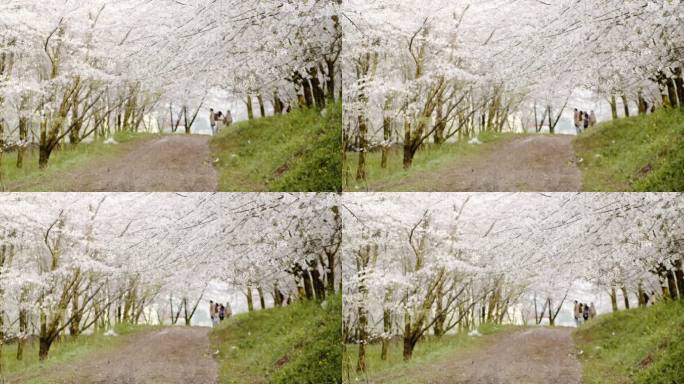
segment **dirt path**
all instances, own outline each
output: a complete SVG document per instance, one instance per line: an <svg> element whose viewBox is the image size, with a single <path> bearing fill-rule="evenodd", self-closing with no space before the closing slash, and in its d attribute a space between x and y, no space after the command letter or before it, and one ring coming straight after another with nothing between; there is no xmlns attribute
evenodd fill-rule
<svg viewBox="0 0 684 384"><path fill-rule="evenodd" d="M474 351L457 352L441 361L425 366L418 367L415 372L384 378L373 383L391 383L399 379L422 384L537 384L580 384L582 372L580 364L576 357L574 343L571 336L572 328L536 328L489 336L485 346Z"/></svg>
<svg viewBox="0 0 684 384"><path fill-rule="evenodd" d="M499 141L491 144L483 144L483 153L463 159L458 159L446 166L431 172L414 175L399 181L399 185L382 186L383 189L401 189L403 185L411 186L411 190L424 191L478 191L482 192L501 191L581 191L582 185L581 172L577 166L573 145L573 136L563 135L538 135Z"/></svg>
<svg viewBox="0 0 684 384"><path fill-rule="evenodd" d="M10 380L7 384L20 383L32 380L42 383L57 384L87 383L92 384L175 384L195 383L212 384L218 383L218 367L211 354L208 336L210 328L192 327L173 327L151 332L125 336L126 341L115 348L105 351L97 352L80 361L66 365L57 365L49 371Z"/></svg>
<svg viewBox="0 0 684 384"><path fill-rule="evenodd" d="M11 186L11 190L43 189L53 191L73 191L77 192L104 191L124 192L189 191L216 191L218 187L218 178L210 157L209 136L165 136L157 139L139 141L129 144L118 144L126 147L122 155L105 159L98 159L87 164L34 181L34 185L28 184Z"/></svg>

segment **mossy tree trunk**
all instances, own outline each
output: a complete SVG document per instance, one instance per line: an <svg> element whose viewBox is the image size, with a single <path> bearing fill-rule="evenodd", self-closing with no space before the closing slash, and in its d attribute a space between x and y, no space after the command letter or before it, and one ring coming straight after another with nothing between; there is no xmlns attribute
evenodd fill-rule
<svg viewBox="0 0 684 384"><path fill-rule="evenodd" d="M262 310L266 309L264 292L263 291L262 287L259 285L258 287L257 285L257 290L259 298L260 307Z"/></svg>
<svg viewBox="0 0 684 384"><path fill-rule="evenodd" d="M638 112L641 116L641 114L646 114L647 112L647 107L646 102L641 91L639 91L637 97L638 108Z"/></svg>
<svg viewBox="0 0 684 384"><path fill-rule="evenodd" d="M254 311L254 306L253 302L252 291L251 286L248 285L246 289L246 295L248 308L248 312L250 312Z"/></svg>
<svg viewBox="0 0 684 384"><path fill-rule="evenodd" d="M618 119L617 104L616 98L615 95L611 95L610 102L611 111L611 115L613 120Z"/></svg>
<svg viewBox="0 0 684 384"><path fill-rule="evenodd" d="M391 310L386 306L383 310L383 334L381 350L381 360L386 361L387 359L389 348L389 342L392 328L391 319ZM387 295L392 295L388 291ZM385 302L388 302L387 298Z"/></svg>
<svg viewBox="0 0 684 384"><path fill-rule="evenodd" d="M245 102L246 103L248 118L248 120L250 120L254 119L254 113L253 108L252 99L251 95L247 95Z"/></svg>
<svg viewBox="0 0 684 384"><path fill-rule="evenodd" d="M625 94L622 94L621 97L623 105L624 113L625 117L629 117L630 116L629 105L628 100Z"/></svg>
<svg viewBox="0 0 684 384"><path fill-rule="evenodd" d="M257 99L259 106L260 117L262 117L262 118L266 116L265 107L264 101L262 96L260 93L257 95Z"/></svg>
<svg viewBox="0 0 684 384"><path fill-rule="evenodd" d="M621 289L623 296L624 303L625 307L625 309L629 309L630 307L629 301L628 292L625 286L622 286Z"/></svg>
<svg viewBox="0 0 684 384"><path fill-rule="evenodd" d="M20 108L20 114L18 131L19 135L19 139L21 143L17 151L17 157L16 168L23 168L23 162L26 150L27 141L28 137L28 129L29 121L26 115L26 110L28 102L28 98L24 95L21 99Z"/></svg>
<svg viewBox="0 0 684 384"><path fill-rule="evenodd" d="M381 157L381 168L386 169L389 155L391 139L392 132L391 130L393 121L389 111L391 107L392 100L388 98L385 104L385 108L383 118L383 143Z"/></svg>
<svg viewBox="0 0 684 384"><path fill-rule="evenodd" d="M613 312L618 312L617 297L616 289L613 287L612 286L610 293L611 304Z"/></svg>
<svg viewBox="0 0 684 384"><path fill-rule="evenodd" d="M670 78L667 78L665 83L667 91L667 95L669 100L669 105L674 108L678 107L677 93L675 84L674 79Z"/></svg>
<svg viewBox="0 0 684 384"><path fill-rule="evenodd" d="M684 109L684 80L682 77L682 67L678 67L673 70L675 76L674 79L674 83L676 92L679 102L679 107Z"/></svg>
<svg viewBox="0 0 684 384"><path fill-rule="evenodd" d="M277 92L278 91L274 91L273 96L273 100L274 114L276 115L280 115L283 113L284 107L282 102Z"/></svg>

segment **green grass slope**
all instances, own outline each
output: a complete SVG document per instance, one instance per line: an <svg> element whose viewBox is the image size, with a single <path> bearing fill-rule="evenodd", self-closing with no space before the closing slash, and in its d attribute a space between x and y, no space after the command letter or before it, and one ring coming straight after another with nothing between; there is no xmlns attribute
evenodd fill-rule
<svg viewBox="0 0 684 384"><path fill-rule="evenodd" d="M603 315L583 326L575 332L575 340L579 349L583 351L581 356L584 372L583 376L585 384L671 384L684 383L684 303L668 301L649 307L639 308Z"/></svg>
<svg viewBox="0 0 684 384"><path fill-rule="evenodd" d="M286 307L263 310L235 316L210 333L213 348L219 351L218 358L221 383L242 384L261 384L265 383L280 384L290 383L307 384L333 384L341 382L341 296L335 296L327 300L323 308L316 302L301 302Z"/></svg>
<svg viewBox="0 0 684 384"><path fill-rule="evenodd" d="M680 109L664 109L652 114L620 119L600 124L579 136L574 143L579 157L583 159L581 166L584 176L584 188L588 191L684 191L684 111Z"/></svg>
<svg viewBox="0 0 684 384"><path fill-rule="evenodd" d="M212 140L211 146L214 157L218 158L219 188L223 191L297 191L301 192L320 191L332 192L341 190L341 105L337 103L328 107L323 115L315 109L299 109L285 115L256 119L235 124L222 132Z"/></svg>

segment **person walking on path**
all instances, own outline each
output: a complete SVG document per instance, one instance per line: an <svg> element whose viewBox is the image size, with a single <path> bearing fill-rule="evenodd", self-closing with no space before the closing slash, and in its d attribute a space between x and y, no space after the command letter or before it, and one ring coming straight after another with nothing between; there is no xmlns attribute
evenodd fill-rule
<svg viewBox="0 0 684 384"><path fill-rule="evenodd" d="M579 135L581 132L580 123L580 113L576 107L574 110L574 124L576 129L576 133Z"/></svg>
<svg viewBox="0 0 684 384"><path fill-rule="evenodd" d="M233 122L233 118L232 115L231 110L227 110L224 123L225 127L229 127Z"/></svg>
<svg viewBox="0 0 684 384"><path fill-rule="evenodd" d="M210 115L209 120L212 131L212 135L215 136L217 132L217 125L216 116L213 108L211 108L210 111Z"/></svg>
<svg viewBox="0 0 684 384"><path fill-rule="evenodd" d="M595 112L592 110L590 113L589 117L590 127L591 127L595 126L597 122L597 118Z"/></svg>
<svg viewBox="0 0 684 384"><path fill-rule="evenodd" d="M584 111L583 122L584 127L583 125L584 130L586 130L588 129L590 124L589 115L586 111L585 113Z"/></svg>
<svg viewBox="0 0 684 384"><path fill-rule="evenodd" d="M589 319L590 314L589 310L589 306L585 304L584 303L583 312L582 314L584 322L587 322Z"/></svg>
<svg viewBox="0 0 684 384"><path fill-rule="evenodd" d="M230 318L232 315L232 311L229 300L228 302L227 300L225 308L225 318Z"/></svg>
<svg viewBox="0 0 684 384"><path fill-rule="evenodd" d="M222 303L219 308L219 319L221 323L224 320L225 316L225 307Z"/></svg>
<svg viewBox="0 0 684 384"><path fill-rule="evenodd" d="M210 318L212 322L212 326L215 326L214 306L214 304L212 300L210 300L209 305L209 312Z"/></svg>
<svg viewBox="0 0 684 384"><path fill-rule="evenodd" d="M594 319L597 314L595 306L593 302L591 302L589 312L590 319Z"/></svg>
<svg viewBox="0 0 684 384"><path fill-rule="evenodd" d="M581 318L580 311L580 305L576 299L574 302L574 317L577 328L580 324L580 316Z"/></svg>

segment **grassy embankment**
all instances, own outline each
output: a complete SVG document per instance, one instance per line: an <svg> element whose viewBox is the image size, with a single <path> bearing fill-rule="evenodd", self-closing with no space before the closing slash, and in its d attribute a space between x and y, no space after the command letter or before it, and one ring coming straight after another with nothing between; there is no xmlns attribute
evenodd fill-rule
<svg viewBox="0 0 684 384"><path fill-rule="evenodd" d="M381 151L377 150L367 154L366 163L367 181L355 181L358 165L358 152L348 152L345 164L343 185L344 191L381 191L386 190L409 191L415 189L406 183L402 183L402 179L418 174L431 172L448 165L454 161L461 158L475 157L483 152L484 146L468 144L466 140L455 143L449 143L438 146L431 144L424 145L416 154L413 160L412 167L408 170L403 170L403 148L399 146L391 148L386 169L381 168ZM504 139L509 139L520 136L520 134L482 132L478 137L482 143L492 143Z"/></svg>
<svg viewBox="0 0 684 384"><path fill-rule="evenodd" d="M74 146L66 145L62 150L54 150L50 158L48 168L44 170L38 168L38 147L27 149L24 155L22 168L16 168L18 152L14 151L3 154L0 170L0 191L8 186L13 190L12 186L25 184L30 185L32 191L49 191L53 189L50 185L40 182L41 178L47 180L49 175L82 166L95 159L113 157L123 152L126 149L119 145L104 144L103 139L90 143L84 143ZM121 144L154 137L152 134L124 132L114 134L114 139Z"/></svg>
<svg viewBox="0 0 684 384"><path fill-rule="evenodd" d="M672 384L684 382L684 303L668 301L653 306L627 310L600 316L579 329L574 335L578 348L582 351L581 358L583 365L583 384Z"/></svg>
<svg viewBox="0 0 684 384"><path fill-rule="evenodd" d="M356 368L358 356L358 344L347 345L344 357L343 382L347 384L372 382L388 375L395 377L404 377L397 380L393 379L392 382L399 384L410 383L414 381L415 372L425 372L430 369L430 365L445 359L459 351L465 351L477 348L487 343L484 337L469 337L464 331L455 335L447 335L440 338L428 337L418 343L414 350L412 358L409 362L404 362L402 353L403 349L403 341L399 339L391 340L387 360L381 360L381 343L373 343L366 346L366 354L367 374L357 373ZM479 327L478 331L485 336L505 331L510 331L517 328L516 326L484 324Z"/></svg>
<svg viewBox="0 0 684 384"><path fill-rule="evenodd" d="M219 172L219 190L227 191L341 191L341 105L337 103L328 107L323 115L315 109L300 109L284 115L255 119L235 124L222 132L212 140L211 145L213 156L218 159L217 168Z"/></svg>
<svg viewBox="0 0 684 384"><path fill-rule="evenodd" d="M3 346L1 363L3 368L3 375L8 376L30 372L49 370L53 367L83 358L92 352L105 350L117 346L121 341L121 337L104 336L102 332L91 335L82 335L75 339L67 337L63 340L59 339L52 344L47 361L40 362L38 358L38 340L35 338L25 343L22 361L16 360L17 350L17 343L12 343ZM157 329L153 326L133 325L121 323L114 326L114 331L120 336ZM0 383L3 379L0 375Z"/></svg>
<svg viewBox="0 0 684 384"><path fill-rule="evenodd" d="M620 119L602 123L582 134L575 140L575 148L579 157L583 159L582 164L584 189L588 191L684 191L684 109L664 109L651 114Z"/></svg>
<svg viewBox="0 0 684 384"><path fill-rule="evenodd" d="M217 357L219 365L220 379L221 383L240 384L283 384L287 383L310 384L333 384L341 382L341 299L339 295L326 300L323 306L316 302L302 302L281 308L262 310L236 316L222 323L220 328L213 330L210 335L213 349L220 351Z"/></svg>

